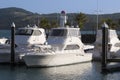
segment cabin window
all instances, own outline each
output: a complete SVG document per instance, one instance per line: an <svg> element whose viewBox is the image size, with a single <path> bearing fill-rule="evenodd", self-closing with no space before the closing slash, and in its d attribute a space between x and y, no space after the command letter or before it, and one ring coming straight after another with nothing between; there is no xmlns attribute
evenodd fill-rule
<svg viewBox="0 0 120 80"><path fill-rule="evenodd" d="M114 46L116 47L120 47L120 43L115 43Z"/></svg>
<svg viewBox="0 0 120 80"><path fill-rule="evenodd" d="M75 50L80 48L79 45L75 44L71 44L73 45L67 45L65 49L66 50Z"/></svg>
<svg viewBox="0 0 120 80"><path fill-rule="evenodd" d="M42 34L42 32L38 30L34 30L33 33L33 35L38 36Z"/></svg>
<svg viewBox="0 0 120 80"><path fill-rule="evenodd" d="M16 34L17 35L31 35L33 31L34 30L23 29L21 29L17 31Z"/></svg>
<svg viewBox="0 0 120 80"><path fill-rule="evenodd" d="M69 30L68 36L79 36L79 30Z"/></svg>
<svg viewBox="0 0 120 80"><path fill-rule="evenodd" d="M66 36L67 34L67 30L61 29L54 29L53 31L52 29L51 36Z"/></svg>

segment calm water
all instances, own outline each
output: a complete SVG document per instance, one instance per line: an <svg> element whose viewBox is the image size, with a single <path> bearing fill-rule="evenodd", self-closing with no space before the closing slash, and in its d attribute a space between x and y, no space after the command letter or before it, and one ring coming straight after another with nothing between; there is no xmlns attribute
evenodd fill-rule
<svg viewBox="0 0 120 80"><path fill-rule="evenodd" d="M73 65L57 67L45 68L28 68L24 65L22 66L18 65L13 69L11 69L9 65L0 65L0 80L120 80L119 75L120 77L120 71L116 72L114 72L106 74L102 74L101 71L101 64L98 62L90 62L88 63L84 63ZM3 37L11 38L10 37L10 31L8 30L1 31L0 29L0 38Z"/></svg>
<svg viewBox="0 0 120 80"><path fill-rule="evenodd" d="M91 63L90 61L89 63L85 63L73 65L59 67L43 68L26 68L26 66L19 66L19 65L17 66L13 69L11 69L9 65L0 65L0 80L119 80L120 72L115 72L106 74L102 74L101 71L100 63L96 62Z"/></svg>
<svg viewBox="0 0 120 80"><path fill-rule="evenodd" d="M6 38L10 38L10 34L11 34L10 30L0 30L0 38L5 37Z"/></svg>

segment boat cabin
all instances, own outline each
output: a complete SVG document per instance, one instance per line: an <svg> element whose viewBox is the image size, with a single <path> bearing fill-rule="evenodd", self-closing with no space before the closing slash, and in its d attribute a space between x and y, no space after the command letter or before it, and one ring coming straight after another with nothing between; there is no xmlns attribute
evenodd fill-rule
<svg viewBox="0 0 120 80"><path fill-rule="evenodd" d="M33 27L25 27L23 28L19 28L17 31L15 35L16 35L15 38L15 43L19 45L20 44L44 44L46 42L46 38L45 31L43 28Z"/></svg>
<svg viewBox="0 0 120 80"><path fill-rule="evenodd" d="M47 40L48 44L53 46L55 49L56 51L56 49L59 50L68 50L79 49L81 45L83 45L79 37L80 36L79 33L79 31L80 33L79 28L54 28L53 30L52 28L50 35L49 35Z"/></svg>
<svg viewBox="0 0 120 80"><path fill-rule="evenodd" d="M59 37L72 36L81 36L79 35L80 33L79 28L53 28L51 32L50 36Z"/></svg>

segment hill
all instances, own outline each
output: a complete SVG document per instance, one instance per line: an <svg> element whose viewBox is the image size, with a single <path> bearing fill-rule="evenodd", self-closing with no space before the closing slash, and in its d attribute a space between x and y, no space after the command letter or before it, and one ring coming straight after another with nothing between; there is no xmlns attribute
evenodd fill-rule
<svg viewBox="0 0 120 80"><path fill-rule="evenodd" d="M41 14L35 13L19 8L13 7L9 7L11 8L4 8L0 9L0 29L10 29L11 23L14 22L15 22L17 28L22 27L23 27L29 24L30 25L38 24L38 20L39 21L41 17L46 17L49 21L53 20L57 20L59 23L59 19L60 13L45 14ZM87 24L86 24L84 29L94 29L96 26L96 15L94 14L86 14L89 20ZM111 18L111 19L116 21L120 19L120 13L115 13L113 14L105 14L99 15L99 20L100 22L102 18ZM68 17L68 21L72 23L74 23L75 15L76 17L77 13L67 13Z"/></svg>
<svg viewBox="0 0 120 80"><path fill-rule="evenodd" d="M33 19L39 14L35 14L33 13L20 8L10 7L12 8L6 8L0 9L0 29L9 29L10 26L12 22L15 22L16 26L17 27L21 27L27 24L32 23L34 22L31 20L35 20Z"/></svg>

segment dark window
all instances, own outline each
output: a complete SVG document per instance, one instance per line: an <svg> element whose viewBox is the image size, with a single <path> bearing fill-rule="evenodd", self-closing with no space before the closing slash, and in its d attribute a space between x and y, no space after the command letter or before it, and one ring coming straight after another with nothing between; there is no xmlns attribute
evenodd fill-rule
<svg viewBox="0 0 120 80"><path fill-rule="evenodd" d="M81 48L76 44L72 44L74 45L67 45L65 49L66 50L75 50Z"/></svg>
<svg viewBox="0 0 120 80"><path fill-rule="evenodd" d="M42 32L38 30L34 30L33 32L33 36L34 35L38 36L42 34Z"/></svg>
<svg viewBox="0 0 120 80"><path fill-rule="evenodd" d="M67 34L67 30L61 29L53 29L51 33L51 36L66 36Z"/></svg>
<svg viewBox="0 0 120 80"><path fill-rule="evenodd" d="M33 30L23 29L19 29L18 31L17 29L16 35L32 35Z"/></svg>

